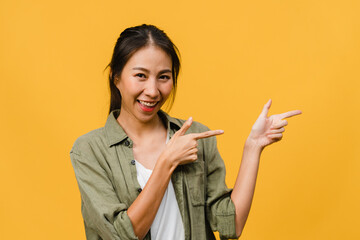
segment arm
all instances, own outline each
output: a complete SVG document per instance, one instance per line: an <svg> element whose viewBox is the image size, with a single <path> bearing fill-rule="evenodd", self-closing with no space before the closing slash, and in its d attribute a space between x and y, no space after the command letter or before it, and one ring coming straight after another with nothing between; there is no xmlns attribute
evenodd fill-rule
<svg viewBox="0 0 360 240"><path fill-rule="evenodd" d="M297 110L267 117L268 111L271 105L271 99L265 105L260 115L253 126L250 134L245 143L243 153L241 164L231 197L231 198L235 205L236 209L236 236L240 236L245 225L250 209L254 193L261 152L267 146L282 139L282 132L284 132L284 128L287 124L287 121L281 119L301 114L301 111Z"/></svg>
<svg viewBox="0 0 360 240"><path fill-rule="evenodd" d="M132 224L134 228L135 235L139 236L139 239L143 239L149 230L158 210L165 192L170 181L171 175L175 168L170 165L164 158L159 158L149 179L144 188L136 199L131 205L128 210L128 215L131 220Z"/></svg>
<svg viewBox="0 0 360 240"><path fill-rule="evenodd" d="M235 206L232 201L231 197L230 197L232 190L228 188L225 181L226 171L224 162L218 150L216 138L210 138L210 139L203 141L204 147L204 157L206 176L206 218L213 232L218 231L221 239L232 239L236 238Z"/></svg>
<svg viewBox="0 0 360 240"><path fill-rule="evenodd" d="M236 234L239 238L244 227L250 210L250 209L254 193L261 152L263 150L257 146L249 140L247 140L244 146L243 154L241 164L235 184L231 196L231 198L235 205L236 209Z"/></svg>
<svg viewBox="0 0 360 240"><path fill-rule="evenodd" d="M81 195L82 203L82 213L86 227L92 231L86 233L88 239L96 239L100 237L105 240L134 239L138 239L135 235L129 218L126 211L128 207L126 204L120 202L115 192L112 184L105 170L101 166L94 156L84 155L84 151L81 151L75 147L73 147L70 153L71 160L75 173Z"/></svg>

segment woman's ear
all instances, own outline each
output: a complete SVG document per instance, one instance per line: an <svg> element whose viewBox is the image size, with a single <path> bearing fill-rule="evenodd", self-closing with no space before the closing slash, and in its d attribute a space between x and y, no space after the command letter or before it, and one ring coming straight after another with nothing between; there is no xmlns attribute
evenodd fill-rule
<svg viewBox="0 0 360 240"><path fill-rule="evenodd" d="M112 79L115 86L116 85L118 81L118 76L117 75L113 76L113 73L111 69L109 71L109 75Z"/></svg>
<svg viewBox="0 0 360 240"><path fill-rule="evenodd" d="M118 75L114 76L114 84L117 85L119 81L119 77L117 76Z"/></svg>
<svg viewBox="0 0 360 240"><path fill-rule="evenodd" d="M113 76L113 81L115 85L118 83L119 79L118 75L116 74L117 75Z"/></svg>

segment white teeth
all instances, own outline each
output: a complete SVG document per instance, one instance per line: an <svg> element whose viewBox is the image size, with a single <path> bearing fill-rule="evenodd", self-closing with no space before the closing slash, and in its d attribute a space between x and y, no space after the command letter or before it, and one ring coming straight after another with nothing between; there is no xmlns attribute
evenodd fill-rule
<svg viewBox="0 0 360 240"><path fill-rule="evenodd" d="M157 103L158 102L150 103L139 100L140 103L146 106L150 106L151 107L156 105Z"/></svg>

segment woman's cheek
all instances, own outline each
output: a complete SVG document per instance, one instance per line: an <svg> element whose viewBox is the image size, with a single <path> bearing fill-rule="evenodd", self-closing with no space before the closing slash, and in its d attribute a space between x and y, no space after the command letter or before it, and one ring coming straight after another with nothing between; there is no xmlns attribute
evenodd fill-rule
<svg viewBox="0 0 360 240"><path fill-rule="evenodd" d="M170 95L171 92L173 88L173 84L172 80L170 80L166 83L165 88L167 90L165 90L167 94L167 96Z"/></svg>

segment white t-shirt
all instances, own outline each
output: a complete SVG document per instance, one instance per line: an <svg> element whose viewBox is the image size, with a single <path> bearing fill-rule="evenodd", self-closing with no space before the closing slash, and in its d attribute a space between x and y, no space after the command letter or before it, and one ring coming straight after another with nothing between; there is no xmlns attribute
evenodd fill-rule
<svg viewBox="0 0 360 240"><path fill-rule="evenodd" d="M164 194L163 198L153 222L150 229L151 233L151 240L161 240L176 239L181 240L185 239L184 234L184 229L182 220L171 179L170 180L168 186ZM152 170L146 168L141 164L135 160L137 172L137 179L141 187L144 188L146 184L152 173ZM169 130L168 128L166 144L169 139Z"/></svg>

